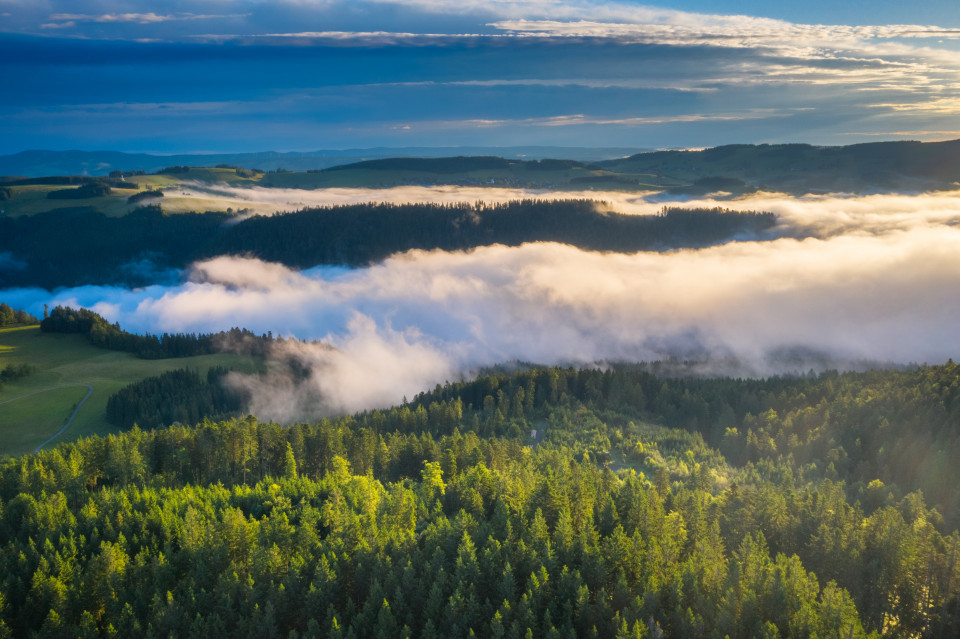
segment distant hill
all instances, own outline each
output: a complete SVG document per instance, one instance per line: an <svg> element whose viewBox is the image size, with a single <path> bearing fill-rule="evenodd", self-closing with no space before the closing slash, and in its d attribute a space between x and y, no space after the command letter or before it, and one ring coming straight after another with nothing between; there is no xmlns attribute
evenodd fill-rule
<svg viewBox="0 0 960 639"><path fill-rule="evenodd" d="M407 185L499 186L570 190L663 190L679 195L700 195L719 191L736 195L763 189L793 193L897 191L916 192L956 188L960 182L960 140L941 142L894 141L842 146L815 146L807 144L729 145L702 150L635 151L621 148L511 147L376 148L302 153L258 153L162 156L111 152L31 151L0 157L0 185L9 185L40 176L102 176L114 171L164 172L197 181L222 181L225 175L173 172L168 167L229 167L229 181L248 176L261 187L312 189L338 187L382 188ZM261 170L234 172L235 167Z"/></svg>
<svg viewBox="0 0 960 639"><path fill-rule="evenodd" d="M191 154L169 155L133 154L111 151L26 151L10 155L0 156L0 175L34 177L53 175L80 175L103 176L115 170L154 172L173 165L208 167L225 164L268 170L284 169L292 171L315 170L368 160L401 157L496 156L515 159L533 159L550 158L591 162L626 157L643 150L639 148L593 148L531 146L527 147L438 147L378 148L335 150L320 150L312 152L269 152L218 154Z"/></svg>
<svg viewBox="0 0 960 639"><path fill-rule="evenodd" d="M730 145L695 151L661 151L640 153L626 158L597 162L599 166L614 173L653 174L661 178L693 183L702 178L721 177L742 180L750 185L788 191L860 191L872 189L925 190L950 187L960 182L960 140L942 142L893 141L839 146L814 146L805 144L753 145Z"/></svg>

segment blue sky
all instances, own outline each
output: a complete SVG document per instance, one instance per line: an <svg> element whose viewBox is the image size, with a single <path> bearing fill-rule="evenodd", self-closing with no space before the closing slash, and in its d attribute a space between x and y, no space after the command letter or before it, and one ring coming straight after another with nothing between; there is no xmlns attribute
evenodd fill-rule
<svg viewBox="0 0 960 639"><path fill-rule="evenodd" d="M162 3L125 0L0 0L0 154L33 149L106 149L157 153L319 149L388 146L513 145L694 147L743 142L798 142L841 144L888 139L947 139L960 137L960 7L954 2L831 1L785 2L681 0L657 5L625 2L529 0L484 2L469 0L176 0Z"/></svg>

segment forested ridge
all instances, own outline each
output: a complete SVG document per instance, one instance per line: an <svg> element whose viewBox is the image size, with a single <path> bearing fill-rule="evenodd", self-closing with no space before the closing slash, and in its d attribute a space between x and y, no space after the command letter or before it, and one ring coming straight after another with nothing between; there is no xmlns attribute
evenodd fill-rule
<svg viewBox="0 0 960 639"><path fill-rule="evenodd" d="M248 254L302 268L320 264L345 264L357 266L381 260L394 253L411 249L462 250L496 243L511 246L537 241L561 242L587 250L626 252L706 246L769 229L775 224L773 213L737 212L721 209L692 209L666 208L657 216L626 215L599 211L597 202L589 200L540 201L524 200L501 204L403 205L392 204L352 205L305 210L297 214L265 217L256 216L232 227L220 237L215 253ZM288 238L304 238L298 242L290 242Z"/></svg>
<svg viewBox="0 0 960 639"><path fill-rule="evenodd" d="M954 363L914 369L751 380L665 378L637 365L604 370L537 369L442 386L398 407L285 428L253 417L87 439L0 464L0 633L43 636L486 637L857 637L866 635L952 637L960 631L960 574L954 503L930 509L923 480L956 487L956 479L928 455L951 455L957 436L959 368Z"/></svg>
<svg viewBox="0 0 960 639"><path fill-rule="evenodd" d="M242 411L248 399L244 393L228 388L222 384L223 377L230 371L222 367L211 367L204 378L190 369L178 369L128 385L109 397L106 408L106 417L109 422L124 429L137 425L144 428L156 428L176 422L194 424L205 418L229 417Z"/></svg>
<svg viewBox="0 0 960 639"><path fill-rule="evenodd" d="M160 335L149 334L139 335L122 330L118 323L110 324L105 318L88 309L57 306L40 323L40 331L52 333L76 333L86 335L91 344L107 349L132 353L143 359L156 359L198 356L227 351L241 352L262 357L266 355L275 340L271 334L257 335L246 329L234 328L216 333L203 334L189 333L164 333Z"/></svg>
<svg viewBox="0 0 960 639"><path fill-rule="evenodd" d="M94 283L144 285L172 275L164 269L182 269L194 261L222 255L252 256L298 268L325 265L363 266L411 249L461 250L499 243L512 246L535 241L562 242L588 250L629 252L699 247L729 241L770 229L776 222L773 213L728 211L723 209L666 209L658 216L633 216L601 211L595 201L526 201L497 204L366 204L320 208L270 216L256 216L238 221L228 213L166 214L157 206L142 206L124 217L110 218L91 208L67 208L16 218L0 217L0 249L29 268L0 270L0 287L35 286L50 288Z"/></svg>

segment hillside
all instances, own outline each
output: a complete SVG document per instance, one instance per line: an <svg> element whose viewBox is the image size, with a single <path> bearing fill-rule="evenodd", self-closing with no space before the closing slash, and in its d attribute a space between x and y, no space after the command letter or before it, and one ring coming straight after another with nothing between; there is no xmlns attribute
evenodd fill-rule
<svg viewBox="0 0 960 639"><path fill-rule="evenodd" d="M954 188L960 179L960 140L941 142L892 141L831 147L796 144L730 145L695 151L656 151L628 155L628 149L498 148L383 149L307 154L282 154L274 153L195 156L129 156L114 153L97 160L99 154L76 152L36 152L0 157L0 174L21 175L103 175L116 170L156 173L172 166L190 166L204 170L175 177L163 184L151 175L133 180L147 186L174 185L180 180L253 184L266 187L307 189L356 187L375 188L408 185L500 186L568 190L674 191L679 194L764 189L796 193L818 192L923 191ZM250 179L237 179L232 168L238 166L267 171ZM697 188L697 181L722 179L726 181Z"/></svg>
<svg viewBox="0 0 960 639"><path fill-rule="evenodd" d="M76 175L105 176L114 170L129 171L141 170L151 173L172 165L187 165L197 167L214 167L221 164L238 165L266 170L282 169L301 172L372 159L400 157L447 157L457 155L496 155L507 158L525 159L557 158L584 161L594 161L627 156L640 151L635 148L589 148L542 146L504 147L461 147L411 147L320 150L312 152L270 152L163 155L124 153L112 151L63 151L35 150L0 156L0 175L37 177L49 175Z"/></svg>
<svg viewBox="0 0 960 639"><path fill-rule="evenodd" d="M660 378L641 367L614 367L607 370L539 369L438 388L403 406L285 428L253 418L92 438L0 464L0 633L122 636L661 637L661 636L791 637L957 636L960 536L946 533L957 519L953 477L923 472L953 501L931 510L909 468L889 456L911 455L923 470L956 449L958 366L770 380Z"/></svg>
<svg viewBox="0 0 960 639"><path fill-rule="evenodd" d="M205 375L210 368L219 366L252 371L258 366L250 356L222 353L179 358L141 359L131 353L105 349L91 344L86 335L41 332L39 326L0 329L0 369L27 363L33 370L28 376L0 386L0 457L29 453L61 429L90 387L92 392L79 408L69 428L57 441L70 441L83 436L115 432L116 428L107 421L106 409L109 397L131 383L168 371L183 368L195 369Z"/></svg>
<svg viewBox="0 0 960 639"><path fill-rule="evenodd" d="M942 188L955 188L960 180L960 139L946 142L882 142L832 147L822 147L800 144L756 145L731 145L696 151L665 151L642 153L623 159L604 161L597 164L607 170L618 173L649 173L691 182L699 178L718 176L740 179L757 186L790 192L826 191L846 191L857 192L872 189L919 191Z"/></svg>

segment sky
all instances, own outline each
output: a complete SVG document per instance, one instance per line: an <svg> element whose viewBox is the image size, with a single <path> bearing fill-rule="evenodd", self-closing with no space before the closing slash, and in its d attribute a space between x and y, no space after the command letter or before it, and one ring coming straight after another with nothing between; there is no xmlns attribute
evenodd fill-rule
<svg viewBox="0 0 960 639"><path fill-rule="evenodd" d="M288 151L387 146L610 146L644 148L693 148L731 143L798 142L833 145L890 139L960 139L960 5L946 0L909 3L879 0L785 2L681 0L651 4L623 1L496 0L177 0L161 3L138 0L0 0L0 155L33 149L111 150L158 153Z"/></svg>

